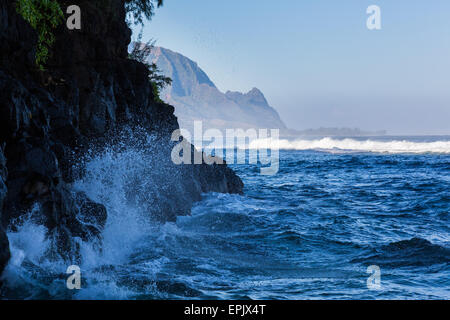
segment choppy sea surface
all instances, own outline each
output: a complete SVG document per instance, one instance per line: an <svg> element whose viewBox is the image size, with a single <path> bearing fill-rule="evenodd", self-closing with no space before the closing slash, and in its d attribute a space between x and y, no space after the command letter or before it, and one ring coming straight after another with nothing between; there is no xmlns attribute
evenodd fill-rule
<svg viewBox="0 0 450 320"><path fill-rule="evenodd" d="M231 165L246 185L243 195L208 194L193 208L191 216L179 217L175 223L159 224L151 221L141 209L128 206L124 192L125 178L132 174L139 175L141 166L145 166L145 158L138 149L116 154L96 155L86 163L87 173L75 186L106 206L109 216L103 235L103 246L100 252L88 244L82 245L82 289L71 291L66 288L66 263L45 257L51 240L46 237L46 230L31 221L23 221L17 231L8 233L13 257L4 275L3 298L18 299L288 299L450 299L450 137L435 137L325 138L285 141L281 144L279 173L272 176L262 176L257 165ZM376 265L380 271L380 288L368 287L368 267Z"/></svg>

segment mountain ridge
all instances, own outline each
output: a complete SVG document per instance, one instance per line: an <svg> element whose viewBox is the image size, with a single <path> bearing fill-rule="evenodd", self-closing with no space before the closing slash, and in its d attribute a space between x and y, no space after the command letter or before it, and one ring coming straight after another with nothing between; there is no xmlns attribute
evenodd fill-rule
<svg viewBox="0 0 450 320"><path fill-rule="evenodd" d="M204 129L213 128L222 130L231 129L249 129L253 128L280 129L280 137L319 136L357 136L386 135L385 131L370 132L356 128L323 128L312 128L300 130L289 128L284 123L276 110L269 103L261 90L255 87L245 93L229 90L224 93L218 88L198 63L180 53L162 47L154 46L148 58L148 63L155 63L164 75L170 77L173 81L172 85L161 92L161 98L167 103L174 106L180 127L192 132L194 121L202 120Z"/></svg>
<svg viewBox="0 0 450 320"><path fill-rule="evenodd" d="M161 96L164 101L175 107L175 113L182 128L191 129L194 121L202 120L205 128L216 128L220 129L237 128L247 129L252 128L287 129L276 110L270 106L263 93L255 87L246 93L231 91L221 92L210 78L199 66L196 62L183 55L172 50L161 47L154 47L148 59L150 63L155 63L164 75L172 78L172 85L162 91Z"/></svg>

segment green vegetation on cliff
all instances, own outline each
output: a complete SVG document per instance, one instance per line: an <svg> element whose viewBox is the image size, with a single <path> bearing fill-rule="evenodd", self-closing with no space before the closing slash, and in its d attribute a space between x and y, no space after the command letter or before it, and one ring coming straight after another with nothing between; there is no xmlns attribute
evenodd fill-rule
<svg viewBox="0 0 450 320"><path fill-rule="evenodd" d="M163 0L125 0L125 5L127 12L131 13L134 19L134 22L138 24L143 24L144 19L150 20L154 13L155 7L159 7L163 5Z"/></svg>
<svg viewBox="0 0 450 320"><path fill-rule="evenodd" d="M149 74L148 73L149 80L152 86L154 95L157 99L160 99L159 96L160 91L168 85L171 85L172 79L163 75L155 63L150 63L149 59L151 52L154 48L154 42L150 41L145 44L138 41L137 42L133 42L131 52L128 58L138 61L142 63L147 67ZM139 41L141 36L139 34Z"/></svg>
<svg viewBox="0 0 450 320"><path fill-rule="evenodd" d="M172 79L163 75L157 67L155 63L150 63L148 59L154 46L154 42L151 40L145 44L141 43L142 31L138 36L138 40L134 42L129 58L143 63L147 68L149 72L149 80L152 86L154 95L161 103L162 101L159 97L161 89L172 83ZM131 14L135 24L143 24L144 19L150 20L154 14L155 6L159 7L163 5L163 0L125 0L125 7L127 12Z"/></svg>
<svg viewBox="0 0 450 320"><path fill-rule="evenodd" d="M40 70L44 70L44 66L49 58L50 54L50 50L55 40L54 30L64 21L64 14L62 9L57 0L16 0L16 10L30 25L38 33L38 38L36 54L36 64ZM136 24L143 24L145 18L150 20L154 13L155 8L163 5L163 0L124 0L126 12L130 13Z"/></svg>
<svg viewBox="0 0 450 320"><path fill-rule="evenodd" d="M17 0L16 9L19 14L35 29L38 35L38 39L36 55L36 65L42 70L44 69L44 65L49 57L49 50L55 40L54 29L63 22L64 18L63 12L59 4L56 0Z"/></svg>

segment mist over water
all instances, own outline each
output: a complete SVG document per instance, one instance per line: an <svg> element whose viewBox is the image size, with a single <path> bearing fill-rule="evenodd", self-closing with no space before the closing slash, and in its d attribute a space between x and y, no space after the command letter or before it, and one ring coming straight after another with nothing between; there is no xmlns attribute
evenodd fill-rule
<svg viewBox="0 0 450 320"><path fill-rule="evenodd" d="M180 217L174 223L161 223L152 218L152 211L158 211L157 191L158 154L140 145L115 146L81 160L82 177L74 183L74 189L85 192L92 199L105 205L108 211L108 219L102 234L103 242L101 249L94 243L82 243L82 289L71 291L65 288L67 261L52 258L48 255L53 239L47 237L45 228L33 221L32 214L18 222L17 231L7 233L11 244L12 259L4 274L6 287L2 295L8 298L93 299L245 299L326 299L419 298L450 299L450 230L449 225L450 191L450 155L446 146L449 140L428 138L387 140L383 139L317 139L301 150L281 150L280 155L280 172L273 176L261 176L257 165L231 165L245 183L245 195L208 194L193 208L191 216ZM366 286L368 265L378 265L381 269L381 291L371 291ZM358 144L373 146L374 142L386 149L393 146L395 152L349 148ZM399 141L410 150L398 153L399 145L391 141Z"/></svg>

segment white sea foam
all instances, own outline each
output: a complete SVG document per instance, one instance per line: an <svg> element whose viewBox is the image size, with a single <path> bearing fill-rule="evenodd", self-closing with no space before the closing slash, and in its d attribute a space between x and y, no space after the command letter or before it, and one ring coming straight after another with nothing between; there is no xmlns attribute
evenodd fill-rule
<svg viewBox="0 0 450 320"><path fill-rule="evenodd" d="M143 204L153 199L143 198L155 183L152 173L159 169L153 165L157 162L158 151L150 152L140 148L130 146L127 150L109 150L91 157L83 162L84 176L72 185L75 190L85 192L91 200L104 204L108 212L108 218L102 233L102 247L100 251L94 243L80 241L81 267L83 283L81 290L72 292L66 289L65 282L68 262L61 258L49 255L51 248L58 244L56 240L50 237L46 228L32 218L39 215L39 206L35 206L30 213L14 224L15 228L8 232L12 257L2 277L10 288L20 292L26 292L26 298L41 298L48 294L56 298L103 299L127 298L136 293L120 284L120 268L128 263L131 255L139 251L144 244L148 235L159 234L160 225L152 221L149 209L156 206ZM155 273L164 264L162 260L148 264L143 267L148 275ZM48 279L53 279L49 284Z"/></svg>
<svg viewBox="0 0 450 320"><path fill-rule="evenodd" d="M330 152L349 151L384 153L398 154L403 153L411 153L415 154L428 153L433 153L450 154L450 141L446 140L427 142L419 142L404 140L400 140L382 141L370 139L364 140L358 140L350 138L341 139L326 137L324 138L310 140L306 139L289 140L285 139L276 140L270 139L265 139L253 140L249 145L249 149L259 149L264 148L286 150L317 150Z"/></svg>
<svg viewBox="0 0 450 320"><path fill-rule="evenodd" d="M98 299L122 299L134 297L144 292L156 297L163 295L155 285L156 274L162 270L166 264L170 264L170 257L162 256L160 251L170 249L177 253L185 251L185 246L177 247L179 237L184 241L197 238L198 214L211 212L210 207L205 211L204 205L194 208L192 217L180 218L179 224L169 223L162 226L154 224L149 217L149 206L142 204L152 198L135 199L132 195L145 196L156 182L151 173L157 172L159 167L153 165L157 162L157 152L146 152L139 148L130 147L123 151L108 150L87 160L83 177L74 184L75 189L84 192L93 200L104 204L108 210L108 220L102 233L103 243L102 250L98 251L95 246L88 243L81 244L83 286L79 292L70 292L65 286L67 262L62 259L56 261L47 256L54 240L47 237L47 230L29 217L24 218L14 231L8 231L12 256L8 266L3 275L10 289L24 292L24 298L42 298L46 295L59 298ZM418 142L403 140L385 141L327 138L312 140L255 140L250 143L250 148L273 148L303 150L323 150L329 152L344 152L348 151L394 153L450 153L450 141ZM252 208L253 204L238 203L234 206L228 202L230 196L214 195L214 219L217 220L217 213L222 213L229 217L231 212L254 212L258 207ZM122 276L129 269L147 279L140 288L124 285L130 279ZM148 255L146 259L130 266L130 261L141 252L146 253L156 246L157 250ZM210 268L206 258L201 265L205 269ZM223 197L227 200L226 207L220 202ZM37 205L33 210L40 210Z"/></svg>
<svg viewBox="0 0 450 320"><path fill-rule="evenodd" d="M121 152L115 152L111 150L95 157L87 163L84 177L75 183L75 189L84 192L94 201L105 205L108 213L108 218L103 233L102 258L104 263L115 264L126 262L128 256L141 238L150 231L149 214L145 209L135 205L127 199L127 193L133 192L130 183L141 176L142 182L141 186L135 185L136 189L145 187L146 179L145 168L150 165L148 160L139 152L132 150ZM89 252L89 246L83 254L86 264L89 260L95 266L99 260L98 252Z"/></svg>

